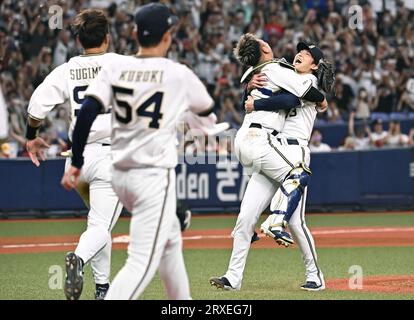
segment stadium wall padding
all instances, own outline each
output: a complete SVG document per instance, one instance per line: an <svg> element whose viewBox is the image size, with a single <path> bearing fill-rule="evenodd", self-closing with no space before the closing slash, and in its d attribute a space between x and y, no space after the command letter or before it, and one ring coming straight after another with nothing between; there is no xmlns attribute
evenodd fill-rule
<svg viewBox="0 0 414 320"><path fill-rule="evenodd" d="M312 155L311 166L313 173L309 187L307 206L373 206L391 209L400 206L414 206L414 148L347 152L318 153ZM4 160L0 161L0 212L21 212L68 211L85 210L85 206L74 191L68 193L60 185L65 160L59 159L44 161L38 169L28 159ZM208 211L238 210L248 179L238 162L222 159L214 161L204 161L208 164L182 164L177 167L177 198L184 200L191 208Z"/></svg>

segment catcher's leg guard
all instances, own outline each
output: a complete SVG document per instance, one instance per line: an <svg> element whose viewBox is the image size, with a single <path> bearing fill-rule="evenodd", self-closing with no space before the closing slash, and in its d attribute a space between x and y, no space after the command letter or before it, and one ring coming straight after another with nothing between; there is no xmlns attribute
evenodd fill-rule
<svg viewBox="0 0 414 320"><path fill-rule="evenodd" d="M284 216L283 221L287 224L296 209L303 194L304 188L308 185L311 173L310 169L306 167L302 162L300 165L292 169L287 176L281 186L277 191L275 195L272 200L270 208L271 212L275 214L279 214Z"/></svg>
<svg viewBox="0 0 414 320"><path fill-rule="evenodd" d="M270 209L272 213L263 223L261 226L261 230L267 235L274 238L277 243L283 245L288 246L294 243L293 239L289 233L285 231L289 221L296 209L302 196L303 192L309 181L310 171L304 164L301 164L291 170L273 198L271 204Z"/></svg>

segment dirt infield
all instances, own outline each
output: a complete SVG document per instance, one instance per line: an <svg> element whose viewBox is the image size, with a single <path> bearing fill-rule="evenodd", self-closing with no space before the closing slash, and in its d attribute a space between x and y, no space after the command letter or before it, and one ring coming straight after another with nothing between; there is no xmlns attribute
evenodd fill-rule
<svg viewBox="0 0 414 320"><path fill-rule="evenodd" d="M397 294L405 294L410 293L414 294L414 275L388 275L386 276L374 276L364 277L362 281L360 289L351 289L349 285L349 279L335 279L327 280L326 285L329 290L359 291L366 292L381 292Z"/></svg>
<svg viewBox="0 0 414 320"><path fill-rule="evenodd" d="M325 227L323 228L314 228L311 230L316 242L317 247L324 248L336 248L340 247L344 248L357 247L375 247L414 246L414 227L395 227L391 228L377 227L369 227L365 228L357 227ZM35 237L0 237L0 254L23 253L51 252L68 251L73 250L76 246L79 236L37 236ZM232 247L231 229L218 229L216 230L192 230L188 231L183 234L184 248L189 249L228 249ZM283 248L276 246L272 239L261 236L261 240L253 244L253 248ZM129 240L128 236L122 235L114 235L114 249L125 249Z"/></svg>
<svg viewBox="0 0 414 320"><path fill-rule="evenodd" d="M414 246L414 228L400 227L391 228L377 227L369 227L365 228L357 227L326 227L322 228L312 228L311 231L314 237L317 247L324 247L329 248L342 247L346 248L353 247L368 247L377 246L382 247L405 246ZM212 249L217 248L227 249L232 247L231 229L222 229L220 230L200 230L188 231L184 233L184 247L193 249L202 248L208 248ZM273 240L260 235L261 240L253 244L253 248L282 248L275 245Z"/></svg>

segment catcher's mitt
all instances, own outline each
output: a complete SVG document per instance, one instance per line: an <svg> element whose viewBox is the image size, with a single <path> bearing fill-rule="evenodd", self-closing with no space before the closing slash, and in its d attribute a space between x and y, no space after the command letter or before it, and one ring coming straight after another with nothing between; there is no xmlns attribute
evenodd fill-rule
<svg viewBox="0 0 414 320"><path fill-rule="evenodd" d="M318 81L318 85L321 89L327 93L332 94L334 90L335 75L333 65L330 63L323 61L321 61L316 72Z"/></svg>

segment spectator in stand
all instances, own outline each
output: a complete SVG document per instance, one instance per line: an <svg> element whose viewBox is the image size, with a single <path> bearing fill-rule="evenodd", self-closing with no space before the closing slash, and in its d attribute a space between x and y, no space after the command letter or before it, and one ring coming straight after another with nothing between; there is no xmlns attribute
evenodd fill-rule
<svg viewBox="0 0 414 320"><path fill-rule="evenodd" d="M414 128L411 128L410 132L409 133L409 140L408 145L410 146L414 146Z"/></svg>
<svg viewBox="0 0 414 320"><path fill-rule="evenodd" d="M372 147L380 148L384 146L387 142L387 138L388 134L387 131L383 130L383 124L381 119L378 119L374 121L373 126L373 132L371 132L370 137L370 143Z"/></svg>
<svg viewBox="0 0 414 320"><path fill-rule="evenodd" d="M286 25L286 21L283 18L279 12L273 12L269 15L268 22L264 25L264 30L267 35L273 34L274 35L279 39L283 37L285 25Z"/></svg>
<svg viewBox="0 0 414 320"><path fill-rule="evenodd" d="M355 138L351 136L349 136L345 138L344 145L343 145L338 148L338 151L354 151L356 149L355 146Z"/></svg>
<svg viewBox="0 0 414 320"><path fill-rule="evenodd" d="M67 144L69 140L68 135L69 128L70 124L70 118L69 113L66 107L66 105L58 106L55 117L52 122L51 130L56 133L58 138L62 140L62 145L64 148L67 147Z"/></svg>
<svg viewBox="0 0 414 320"><path fill-rule="evenodd" d="M352 107L353 97L354 99L354 94L350 86L349 85L342 82L341 78L340 78L336 80L335 87L335 96L333 99L340 113L343 118L347 118L350 111Z"/></svg>
<svg viewBox="0 0 414 320"><path fill-rule="evenodd" d="M386 146L389 147L400 147L407 146L409 142L409 137L401 132L401 127L399 122L397 121L391 121L389 124L389 128L388 133L386 139Z"/></svg>
<svg viewBox="0 0 414 320"><path fill-rule="evenodd" d="M371 58L365 58L362 62L362 68L357 69L355 76L358 81L359 88L365 88L368 94L369 99L372 99L377 95L375 83L380 80L380 73L375 70L374 65L371 60Z"/></svg>
<svg viewBox="0 0 414 320"><path fill-rule="evenodd" d="M11 92L8 96L9 104L10 131L10 140L11 140L10 144L13 150L23 150L26 141L25 136L26 124L25 124L27 116L25 111L24 106L19 98L15 92ZM20 155L18 151L16 155Z"/></svg>
<svg viewBox="0 0 414 320"><path fill-rule="evenodd" d="M238 41L244 32L245 24L245 14L244 10L240 9L238 9L235 14L236 15L232 15L232 18L231 23L229 27L228 34L228 38L231 42Z"/></svg>
<svg viewBox="0 0 414 320"><path fill-rule="evenodd" d="M384 84L382 84L378 87L378 91L373 103L374 107L374 112L391 113L394 109L394 105L395 95L393 90L388 86Z"/></svg>
<svg viewBox="0 0 414 320"><path fill-rule="evenodd" d="M0 82L0 147L3 142L7 141L9 134L9 127L8 112L6 102L3 93L1 84L1 80Z"/></svg>
<svg viewBox="0 0 414 320"><path fill-rule="evenodd" d="M70 32L66 30L61 30L59 34L59 40L58 40L54 51L53 60L53 65L58 66L64 63L69 59L67 59L69 52L69 46L70 36Z"/></svg>
<svg viewBox="0 0 414 320"><path fill-rule="evenodd" d="M240 86L241 69L232 54L232 49L243 33L249 31L269 42L276 57L286 57L290 62L295 54L294 44L302 40L318 44L336 67L336 96L329 99L331 108L327 113L317 114L331 124L348 120L351 110L358 111L359 118L366 103L373 108L370 112L414 111L414 105L414 42L414 1L410 0L334 0L276 0L272 1L260 0L182 0L166 2L174 13L180 17L176 40L167 56L193 68L208 86L211 94L219 92L221 96L216 98L217 113L232 119L235 125L239 122L232 108L225 107L224 99L229 95L239 97L242 90ZM18 99L25 109L32 92L48 72L71 57L80 53L69 26L72 17L83 8L99 6L106 11L111 22L110 31L112 39L111 51L123 54L130 54L137 51L137 44L133 36L134 24L133 17L136 7L151 0L124 1L120 0L78 0L74 1L54 0L2 0L0 4L0 77L9 79L3 85L3 92L10 114L21 113L20 106L17 111L10 110L16 105L12 100ZM48 27L49 5L58 4L63 10L62 28L53 30ZM360 4L363 10L363 30L349 28L349 6ZM362 87L367 91L369 101L363 101L358 108L358 92ZM358 122L355 127L363 142L366 137L367 130ZM222 84L223 72L229 72L228 85L224 90Z"/></svg>
<svg viewBox="0 0 414 320"><path fill-rule="evenodd" d="M327 120L330 123L342 123L344 122L340 114L340 112L338 108L336 103L337 103L335 99L330 99L332 100L328 100L329 107L326 112Z"/></svg>
<svg viewBox="0 0 414 320"><path fill-rule="evenodd" d="M213 91L215 87L215 74L220 67L220 62L221 62L220 58L214 51L211 47L210 42L203 43L202 51L198 53L197 59L198 63L196 66L197 73L202 80L206 81L209 92Z"/></svg>
<svg viewBox="0 0 414 320"><path fill-rule="evenodd" d="M330 146L327 144L322 142L322 137L323 139L321 132L318 130L314 130L312 134L309 147L311 151L311 152L315 153L320 152L330 152L331 150Z"/></svg>
<svg viewBox="0 0 414 320"><path fill-rule="evenodd" d="M363 122L367 122L370 117L372 106L368 97L368 94L365 88L361 88L358 93L358 95L356 101L355 120L362 120Z"/></svg>
<svg viewBox="0 0 414 320"><path fill-rule="evenodd" d="M411 78L407 81L406 85L406 89L402 95L397 108L398 111L405 110L414 111L414 73Z"/></svg>
<svg viewBox="0 0 414 320"><path fill-rule="evenodd" d="M234 96L231 95L231 94L227 94L229 95L225 96L223 104L220 110L220 112L218 116L218 122L226 122L230 123L232 127L236 127L236 128L240 126L243 120L241 113L237 111L235 105L236 105Z"/></svg>
<svg viewBox="0 0 414 320"><path fill-rule="evenodd" d="M365 150L370 148L370 131L368 125L364 123L359 123L355 124L355 112L351 112L349 119L348 125L348 129L349 137L352 137L354 141L354 146L355 150Z"/></svg>
<svg viewBox="0 0 414 320"><path fill-rule="evenodd" d="M7 143L0 143L0 159L9 158L10 158L10 145Z"/></svg>

